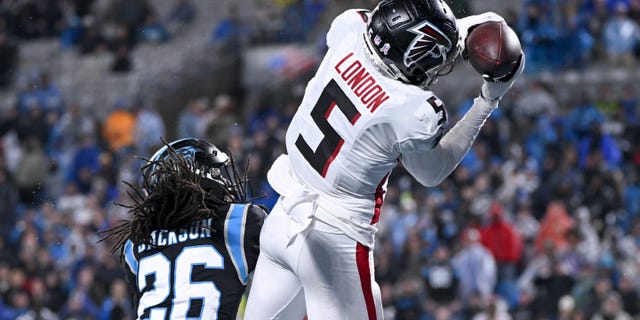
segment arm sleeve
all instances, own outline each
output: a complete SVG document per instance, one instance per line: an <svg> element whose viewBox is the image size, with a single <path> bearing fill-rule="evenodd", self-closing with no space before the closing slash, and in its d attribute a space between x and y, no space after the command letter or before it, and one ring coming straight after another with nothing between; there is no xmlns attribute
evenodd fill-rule
<svg viewBox="0 0 640 320"><path fill-rule="evenodd" d="M132 298L131 302L134 309L134 313L137 313L137 309L139 305L139 301L140 297L139 290L136 280L136 275L130 271L130 269L126 262L122 259L121 266L125 275L125 280Z"/></svg>
<svg viewBox="0 0 640 320"><path fill-rule="evenodd" d="M416 178L416 180L425 186L434 186L440 183L455 169L471 147L477 136L481 128L493 110L497 107L496 103L491 104L481 97L474 99L473 105L463 118L457 122L453 128L447 132L436 146L432 150L407 153L401 154L401 161L409 173Z"/></svg>

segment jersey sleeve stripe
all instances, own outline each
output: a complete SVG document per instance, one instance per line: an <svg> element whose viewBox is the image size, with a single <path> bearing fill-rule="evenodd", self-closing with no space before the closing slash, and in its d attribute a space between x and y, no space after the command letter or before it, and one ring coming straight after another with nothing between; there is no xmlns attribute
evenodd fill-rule
<svg viewBox="0 0 640 320"><path fill-rule="evenodd" d="M248 268L244 248L244 239L246 219L248 206L239 204L232 204L230 210L230 212L227 216L225 223L225 244L238 275L240 281L244 284L246 284L248 277Z"/></svg>
<svg viewBox="0 0 640 320"><path fill-rule="evenodd" d="M131 272L135 275L137 274L138 266L138 262L134 255L133 250L134 246L131 240L127 240L125 243L124 247L125 261L129 268Z"/></svg>

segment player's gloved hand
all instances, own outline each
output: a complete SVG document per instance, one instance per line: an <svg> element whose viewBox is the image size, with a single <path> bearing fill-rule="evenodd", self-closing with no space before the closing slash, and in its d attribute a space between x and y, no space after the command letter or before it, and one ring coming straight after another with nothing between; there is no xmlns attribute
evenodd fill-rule
<svg viewBox="0 0 640 320"><path fill-rule="evenodd" d="M466 59L465 48L466 40L469 33L474 27L480 24L491 21L500 22L504 22L503 17L493 12L486 12L481 14L468 16L460 19L456 19L456 21L459 33L459 38L458 45L461 50L463 59Z"/></svg>
<svg viewBox="0 0 640 320"><path fill-rule="evenodd" d="M518 63L518 67L511 73L498 79L494 79L486 75L482 75L483 81L481 88L481 96L490 103L494 104L500 100L513 85L517 78L522 74L525 67L525 56L524 51L520 56Z"/></svg>

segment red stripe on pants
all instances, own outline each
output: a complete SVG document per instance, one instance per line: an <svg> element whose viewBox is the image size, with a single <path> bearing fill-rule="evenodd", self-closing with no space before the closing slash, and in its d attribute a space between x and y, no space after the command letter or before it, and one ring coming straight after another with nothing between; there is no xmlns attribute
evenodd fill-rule
<svg viewBox="0 0 640 320"><path fill-rule="evenodd" d="M371 280L371 276L369 262L369 248L365 246L360 243L357 243L356 252L356 261L362 289L363 294L367 308L368 318L375 320L376 318L376 311L375 304L373 296Z"/></svg>

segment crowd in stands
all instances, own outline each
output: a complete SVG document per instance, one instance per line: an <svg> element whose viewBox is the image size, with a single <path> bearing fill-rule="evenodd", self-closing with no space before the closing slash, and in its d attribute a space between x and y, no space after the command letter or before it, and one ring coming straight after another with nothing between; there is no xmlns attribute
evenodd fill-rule
<svg viewBox="0 0 640 320"><path fill-rule="evenodd" d="M637 27L639 1L589 1L527 0L519 15L518 29L525 45L532 70L523 83L512 90L484 126L475 145L456 170L445 182L434 188L422 188L400 167L392 174L384 202L375 250L376 272L387 319L629 319L640 316L640 139L640 91L635 83L580 87L568 101L557 99L557 88L535 79L535 72L570 67L588 68L591 60L610 65L638 58L634 54L606 61L609 40L598 36L609 20L618 19L623 3L634 27L622 27L632 34ZM141 157L148 157L162 143L158 137L199 136L231 151L243 168L248 165L252 194L259 202L271 207L277 196L266 182L266 170L283 149L284 132L297 105L300 93L274 90L249 106L240 105L243 97L222 93L214 99L195 97L181 108L175 132L167 132L166 122L146 99L118 99L104 118L98 118L91 105L80 101L67 101L48 73L42 72L32 78L27 90L16 93L16 105L0 117L0 319L134 319L134 312L117 256L108 253L109 243L99 242L99 231L114 225L128 210L116 203L128 204L127 187L122 181L138 183ZM190 22L200 13L186 0L179 0L169 17L160 19L146 1L115 1L110 21L92 15L92 1L64 1L59 11L50 1L2 1L0 10L0 54L5 43L13 45L36 38L59 36L76 50L108 50L114 38L127 50L135 49L140 31L152 41L167 39L175 29L169 21ZM212 42L242 50L250 45L315 40L310 33L331 1L282 1L260 3L256 14L261 30L239 18L237 8L231 5L226 19L212 27ZM451 124L471 105L472 94L461 105L448 105ZM119 26L104 35L105 20ZM69 36L73 27L81 26L83 36ZM579 45L587 51L576 51L562 46ZM575 42L565 37L591 36ZM582 28L580 32L566 32L570 26ZM281 104L283 95L292 98Z"/></svg>
<svg viewBox="0 0 640 320"><path fill-rule="evenodd" d="M608 66L629 66L640 57L640 0L589 0L575 1L553 0L525 0L521 13L511 12L510 25L514 27L519 35L528 56L527 73L533 74L543 71L563 69L580 69L601 61L606 61Z"/></svg>

